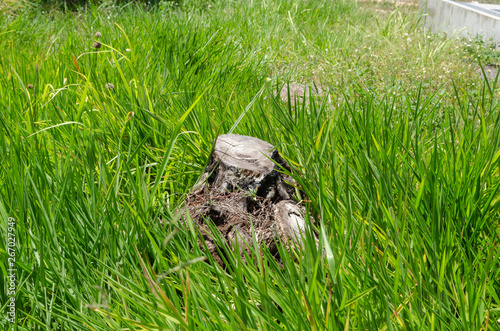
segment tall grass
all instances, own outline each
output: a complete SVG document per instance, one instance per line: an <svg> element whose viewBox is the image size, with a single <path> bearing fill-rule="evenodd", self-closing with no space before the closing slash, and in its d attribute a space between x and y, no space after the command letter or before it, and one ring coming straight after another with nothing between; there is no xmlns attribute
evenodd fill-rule
<svg viewBox="0 0 500 331"><path fill-rule="evenodd" d="M63 330L278 329L294 330L353 329L445 329L462 330L497 329L500 316L499 179L500 154L498 90L493 82L483 84L468 71L457 41L422 33L416 17L395 13L384 21L351 2L258 0L246 2L212 2L209 7L163 5L149 11L140 6L113 7L108 4L74 13L43 13L39 10L7 11L0 20L0 44L7 54L0 57L0 160L1 253L6 257L7 217L17 220L17 329ZM271 141L295 169L293 175L305 193L305 202L311 216L305 249L289 251L280 246L281 266L266 249L253 245L254 259L243 260L218 237L228 269L222 269L198 243L199 234L191 222L179 223L183 198L202 172L215 136L232 131ZM311 80L326 87L325 96L295 103L281 101L275 95L288 80ZM2 284L2 304L7 302L7 289ZM3 328L12 326L2 319Z"/></svg>

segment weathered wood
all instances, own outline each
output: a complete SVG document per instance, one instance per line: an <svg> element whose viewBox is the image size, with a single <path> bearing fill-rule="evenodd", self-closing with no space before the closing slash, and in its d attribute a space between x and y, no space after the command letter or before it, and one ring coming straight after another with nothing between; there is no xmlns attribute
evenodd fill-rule
<svg viewBox="0 0 500 331"><path fill-rule="evenodd" d="M279 171L279 165L290 171L288 164L284 161L276 150L274 146L269 143L253 137L230 134L218 136L210 164L207 169L209 183L213 191L220 194L237 191L244 191L254 193L258 196L274 200L290 199L290 186L287 188L283 183L284 176Z"/></svg>
<svg viewBox="0 0 500 331"><path fill-rule="evenodd" d="M305 228L304 213L304 208L291 198L295 194L294 182L292 178L283 174L281 170L291 171L290 167L271 144L256 138L231 134L218 136L215 144L213 153L204 175L188 197L187 207L189 212L204 235L205 242L216 259L221 262L210 232L206 223L206 219L211 219L228 242L234 247L238 245L241 251L252 245L252 225L258 242L267 246L272 252L277 252L276 241L278 237L285 243L302 243Z"/></svg>

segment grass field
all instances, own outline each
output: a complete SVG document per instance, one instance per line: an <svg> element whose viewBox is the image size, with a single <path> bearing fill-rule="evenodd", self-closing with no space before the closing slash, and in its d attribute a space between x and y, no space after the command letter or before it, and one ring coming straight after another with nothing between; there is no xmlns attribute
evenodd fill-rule
<svg viewBox="0 0 500 331"><path fill-rule="evenodd" d="M2 313L0 323L3 329L28 330L500 330L500 93L497 83L481 79L481 65L499 64L500 52L483 41L433 35L423 30L415 4L315 0L185 1L180 6L161 1L156 6L106 3L71 12L27 2L5 1L0 10L0 195L2 274L11 275L8 258L15 258L15 296L10 292L9 283L1 283ZM215 136L230 132L254 136L273 143L295 169L294 176L307 195L311 230L318 233L318 243L308 234L305 250L281 250L283 266L278 265L266 249L253 248L258 260L246 264L221 241L228 267L225 271L199 246L196 228L178 223L184 197L203 171ZM291 104L275 95L290 82L312 82L323 87L325 96ZM7 320L11 297L15 297L16 327Z"/></svg>

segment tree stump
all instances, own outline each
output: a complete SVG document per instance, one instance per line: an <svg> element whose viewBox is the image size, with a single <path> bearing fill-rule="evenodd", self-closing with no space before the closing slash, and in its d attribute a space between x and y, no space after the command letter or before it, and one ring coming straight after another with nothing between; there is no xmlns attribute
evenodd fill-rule
<svg viewBox="0 0 500 331"><path fill-rule="evenodd" d="M279 94L280 98L284 103L290 101L292 107L296 105L296 101L305 102L307 106L309 104L310 92L312 92L312 96L318 97L323 95L323 89L319 86L313 83L309 83L305 85L297 83L290 83L290 84L283 86Z"/></svg>
<svg viewBox="0 0 500 331"><path fill-rule="evenodd" d="M226 134L218 137L208 166L204 174L188 196L187 209L196 224L200 229L206 244L216 261L223 264L207 222L212 221L232 248L239 247L240 252L251 252L248 248L252 246L252 225L258 242L268 247L273 254L277 256L276 242L278 237L287 244L295 243L301 245L305 230L304 208L293 199L296 189L292 178L282 173L283 168L290 172L290 167L271 144L253 137L230 134Z"/></svg>

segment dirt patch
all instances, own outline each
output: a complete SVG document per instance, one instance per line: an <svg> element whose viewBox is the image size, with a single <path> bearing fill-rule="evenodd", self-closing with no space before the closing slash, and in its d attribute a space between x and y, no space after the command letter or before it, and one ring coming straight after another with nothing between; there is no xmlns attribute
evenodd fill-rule
<svg viewBox="0 0 500 331"><path fill-rule="evenodd" d="M480 68L476 69L477 74L478 72L479 77L483 79L484 80L486 75L488 82L493 83L495 80L498 74L499 70L499 65L497 65L491 64L493 65L488 65L484 66L484 75L482 69ZM500 86L500 76L497 82L497 85Z"/></svg>
<svg viewBox="0 0 500 331"><path fill-rule="evenodd" d="M403 6L418 7L419 5L419 1L417 0L359 0L359 2L364 3L369 3L378 4L380 5L387 4L399 6Z"/></svg>

